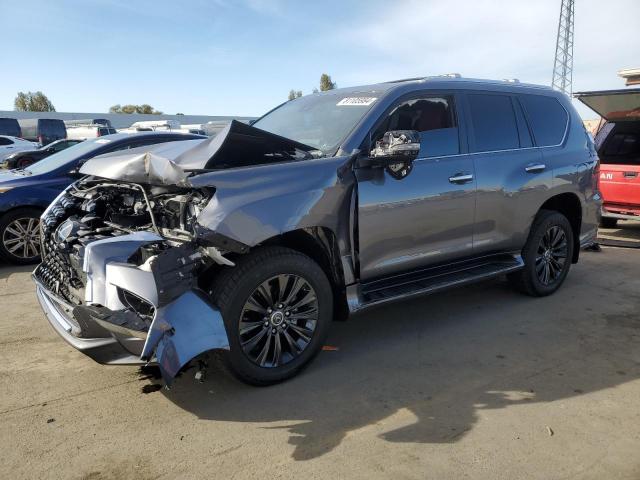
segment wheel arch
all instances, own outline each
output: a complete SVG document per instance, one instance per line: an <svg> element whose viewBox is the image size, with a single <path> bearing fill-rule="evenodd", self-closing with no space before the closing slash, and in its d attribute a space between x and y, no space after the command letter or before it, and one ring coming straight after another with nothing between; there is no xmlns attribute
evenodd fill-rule
<svg viewBox="0 0 640 480"><path fill-rule="evenodd" d="M582 205L578 196L574 193L567 192L555 195L545 201L538 211L545 210L549 210L558 212L564 215L568 220L571 225L573 231L574 249L572 263L577 263L580 251L580 233L582 225Z"/></svg>
<svg viewBox="0 0 640 480"><path fill-rule="evenodd" d="M334 319L344 319L349 314L346 300L345 277L341 262L341 257L336 234L328 227L316 227L309 227L292 230L272 237L260 243L266 246L282 246L299 252L309 257L320 266L325 273L333 289L334 303Z"/></svg>

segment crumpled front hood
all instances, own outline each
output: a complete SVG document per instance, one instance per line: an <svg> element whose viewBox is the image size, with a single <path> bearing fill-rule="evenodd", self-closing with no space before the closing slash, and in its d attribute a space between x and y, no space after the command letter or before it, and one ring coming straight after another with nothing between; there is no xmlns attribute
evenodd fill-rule
<svg viewBox="0 0 640 480"><path fill-rule="evenodd" d="M308 146L234 120L215 137L210 139L169 142L98 156L86 162L80 169L80 173L116 180L157 185L188 185L187 178L202 171L219 170L229 168L297 160L310 157L310 153L315 148Z"/></svg>

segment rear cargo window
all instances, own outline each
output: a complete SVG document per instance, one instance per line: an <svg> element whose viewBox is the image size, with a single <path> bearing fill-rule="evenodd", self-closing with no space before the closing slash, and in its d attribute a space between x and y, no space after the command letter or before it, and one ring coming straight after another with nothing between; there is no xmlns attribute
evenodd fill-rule
<svg viewBox="0 0 640 480"><path fill-rule="evenodd" d="M539 95L521 95L520 99L526 111L533 134L537 146L551 146L558 145L562 142L566 129L568 121L568 116L566 111L556 98Z"/></svg>
<svg viewBox="0 0 640 480"><path fill-rule="evenodd" d="M640 138L638 134L626 133L621 133L619 134L614 134L610 140L606 144L604 154L608 156L619 156L640 155Z"/></svg>
<svg viewBox="0 0 640 480"><path fill-rule="evenodd" d="M469 94L468 96L473 129L474 146L473 151L478 152L494 151L520 148L520 143L515 114L510 96L503 95L477 94Z"/></svg>

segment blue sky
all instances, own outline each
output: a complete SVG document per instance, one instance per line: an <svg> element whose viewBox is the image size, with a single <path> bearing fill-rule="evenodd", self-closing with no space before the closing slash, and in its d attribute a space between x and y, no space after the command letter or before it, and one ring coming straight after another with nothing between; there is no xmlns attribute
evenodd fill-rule
<svg viewBox="0 0 640 480"><path fill-rule="evenodd" d="M325 71L342 87L392 79L452 72L479 78L518 78L522 81L550 84L560 0L446 0L349 1L229 0L152 1L140 0L66 0L48 1L0 0L0 27L3 33L5 58L0 83L0 110L12 109L16 91L43 90L59 111L105 112L114 103L148 103L167 113L219 115L259 115L285 99L291 87L309 94ZM640 67L640 41L638 36L639 0L576 0L574 91L624 87L616 71L622 68Z"/></svg>

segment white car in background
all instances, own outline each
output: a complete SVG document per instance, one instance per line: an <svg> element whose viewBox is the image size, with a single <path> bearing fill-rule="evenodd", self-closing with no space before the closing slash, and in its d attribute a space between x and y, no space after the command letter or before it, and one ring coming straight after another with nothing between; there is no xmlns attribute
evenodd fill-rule
<svg viewBox="0 0 640 480"><path fill-rule="evenodd" d="M39 144L17 137L2 135L0 135L0 163L4 161L6 157L16 152L26 150L33 150L39 147Z"/></svg>
<svg viewBox="0 0 640 480"><path fill-rule="evenodd" d="M79 125L67 126L67 139L74 140L86 140L92 138L96 138L117 133L116 129L112 127L99 124L89 124L85 125Z"/></svg>

